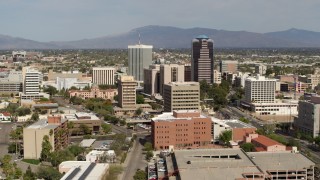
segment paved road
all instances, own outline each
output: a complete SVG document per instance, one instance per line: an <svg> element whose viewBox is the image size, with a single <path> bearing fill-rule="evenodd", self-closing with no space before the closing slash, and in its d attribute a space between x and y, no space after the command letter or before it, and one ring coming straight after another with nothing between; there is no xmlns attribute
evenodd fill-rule
<svg viewBox="0 0 320 180"><path fill-rule="evenodd" d="M69 100L65 100L64 98L60 97L53 97L54 100L61 106L69 107L75 109L77 109L75 110L82 112L87 110L84 110L82 106L78 105L74 105L69 103Z"/></svg>
<svg viewBox="0 0 320 180"><path fill-rule="evenodd" d="M124 171L122 175L121 175L119 179L122 180L132 180L135 173L136 173L137 169L145 170L146 166L147 166L147 162L144 157L143 150L143 145L142 145L145 141L145 135L138 135L137 139L133 147L129 153L126 161L124 164Z"/></svg>
<svg viewBox="0 0 320 180"><path fill-rule="evenodd" d="M226 108L234 114L235 114L239 117L244 117L250 120L250 124L256 127L257 128L261 128L262 125L267 124L269 123L267 122L266 122L258 120L250 115L245 113L234 107L228 107ZM313 158L316 162L316 163L320 163L320 152L309 147L312 145L310 144L306 141L300 140L295 138L293 139L295 139L300 142L301 146L301 150L305 152L306 151L307 151L311 154ZM292 138L294 138L290 136L286 135L278 133L277 134L281 136L288 140ZM223 111L226 112L228 111Z"/></svg>
<svg viewBox="0 0 320 180"><path fill-rule="evenodd" d="M236 108L231 106L229 106L228 105L227 110L231 112L231 115L239 117L244 117L249 120L251 125L255 126L257 128L261 128L263 125L268 124L270 123L268 122L262 121L257 119L249 114L245 112L243 112Z"/></svg>

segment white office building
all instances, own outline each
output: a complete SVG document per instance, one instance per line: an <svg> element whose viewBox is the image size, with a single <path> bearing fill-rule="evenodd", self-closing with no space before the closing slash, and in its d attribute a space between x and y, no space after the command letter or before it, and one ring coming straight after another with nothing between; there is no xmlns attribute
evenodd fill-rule
<svg viewBox="0 0 320 180"><path fill-rule="evenodd" d="M251 103L274 103L275 101L276 79L268 79L263 76L258 75L255 77L250 77L246 79L245 84L245 98L246 102Z"/></svg>
<svg viewBox="0 0 320 180"><path fill-rule="evenodd" d="M42 81L43 75L37 70L29 67L25 67L23 70L24 86L24 87L23 91L25 95L38 94L39 94L40 90L40 87L39 87Z"/></svg>
<svg viewBox="0 0 320 180"><path fill-rule="evenodd" d="M133 76L135 80L139 81L143 81L144 79L144 68L148 68L152 63L152 50L153 46L147 45L137 44L139 45L129 45L128 48L128 75Z"/></svg>
<svg viewBox="0 0 320 180"><path fill-rule="evenodd" d="M267 66L260 64L259 64L255 66L255 72L256 74L265 75L266 74Z"/></svg>
<svg viewBox="0 0 320 180"><path fill-rule="evenodd" d="M115 73L116 71L114 67L95 67L93 68L92 83L94 83L100 85L100 84L109 85L114 85L115 83Z"/></svg>

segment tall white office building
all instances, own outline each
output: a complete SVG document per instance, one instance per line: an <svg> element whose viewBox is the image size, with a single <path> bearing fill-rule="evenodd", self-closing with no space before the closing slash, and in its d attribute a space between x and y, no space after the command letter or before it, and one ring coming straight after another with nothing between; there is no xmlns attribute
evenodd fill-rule
<svg viewBox="0 0 320 180"><path fill-rule="evenodd" d="M129 45L128 48L128 75L132 76L138 81L143 81L144 79L144 68L148 68L152 63L152 50L153 46L147 45L137 44L139 45Z"/></svg>
<svg viewBox="0 0 320 180"><path fill-rule="evenodd" d="M255 77L250 77L246 79L245 84L245 100L250 103L274 103L275 101L275 96L276 80L274 79L268 79L263 76L258 75Z"/></svg>
<svg viewBox="0 0 320 180"><path fill-rule="evenodd" d="M114 67L95 67L93 68L92 83L94 83L99 85L101 84L110 85L114 85L115 83L115 73L116 71Z"/></svg>
<svg viewBox="0 0 320 180"><path fill-rule="evenodd" d="M25 67L23 70L24 86L23 91L25 95L35 95L39 94L40 90L40 87L39 87L43 77L42 73L35 69L29 67Z"/></svg>

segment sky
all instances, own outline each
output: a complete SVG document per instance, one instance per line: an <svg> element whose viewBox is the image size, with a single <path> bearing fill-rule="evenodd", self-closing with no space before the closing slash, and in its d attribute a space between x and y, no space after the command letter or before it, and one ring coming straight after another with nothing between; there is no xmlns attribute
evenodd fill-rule
<svg viewBox="0 0 320 180"><path fill-rule="evenodd" d="M254 32L269 32L285 30L292 28L302 29L316 31L320 32L320 0L0 0L0 34L29 39L45 42L50 41L65 41L76 40L99 37L118 34L127 32L132 29L149 25L156 25L173 26L183 28L201 27L237 31L242 30Z"/></svg>

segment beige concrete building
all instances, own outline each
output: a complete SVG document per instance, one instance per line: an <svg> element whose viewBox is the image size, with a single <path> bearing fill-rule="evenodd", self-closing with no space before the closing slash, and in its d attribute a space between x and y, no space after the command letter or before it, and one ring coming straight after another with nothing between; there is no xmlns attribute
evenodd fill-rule
<svg viewBox="0 0 320 180"><path fill-rule="evenodd" d="M154 64L155 65L150 65L149 68L145 68L144 71L144 93L151 95L155 94L160 92L160 65Z"/></svg>
<svg viewBox="0 0 320 180"><path fill-rule="evenodd" d="M217 84L221 84L221 72L217 71L219 70L214 70L214 77L213 75L214 78L213 83Z"/></svg>
<svg viewBox="0 0 320 180"><path fill-rule="evenodd" d="M39 159L41 154L43 138L47 135L49 137L49 141L52 147L52 151L58 150L63 148L67 146L69 142L68 136L67 121L60 116L48 116L47 119L42 119L31 125L23 129L23 134L24 154L24 158L27 159Z"/></svg>
<svg viewBox="0 0 320 180"><path fill-rule="evenodd" d="M238 61L234 60L220 60L220 71L221 73L225 72L236 73L238 70Z"/></svg>
<svg viewBox="0 0 320 180"><path fill-rule="evenodd" d="M63 115L64 119L68 120L68 122L72 122L73 126L70 130L69 128L70 133L75 135L82 134L80 135L84 134L83 129L83 125L85 125L91 133L100 133L102 120L101 120L94 114L92 113L78 112L74 114L65 114Z"/></svg>
<svg viewBox="0 0 320 180"><path fill-rule="evenodd" d="M164 111L167 112L171 112L174 110L195 110L199 109L200 105L200 87L198 82L171 82L169 83L164 85L164 91L163 95L164 103Z"/></svg>
<svg viewBox="0 0 320 180"><path fill-rule="evenodd" d="M163 95L163 88L164 84L166 84L170 82L184 82L184 65L172 64L164 64L160 66L160 94Z"/></svg>
<svg viewBox="0 0 320 180"><path fill-rule="evenodd" d="M136 103L136 88L137 82L135 81L133 76L121 76L119 80L118 81L118 102L120 107L135 107Z"/></svg>
<svg viewBox="0 0 320 180"><path fill-rule="evenodd" d="M82 79L87 77L89 75L79 72L80 71L76 71L64 72L66 71L59 73L61 72L55 72L51 69L50 71L49 69L48 76L48 81L55 81L57 77L62 78L76 78L80 80L82 80Z"/></svg>
<svg viewBox="0 0 320 180"><path fill-rule="evenodd" d="M116 69L113 67L95 67L93 68L92 83L94 83L100 85L102 84L107 85L114 85L115 83L115 75Z"/></svg>
<svg viewBox="0 0 320 180"><path fill-rule="evenodd" d="M320 74L309 74L305 76L299 76L299 81L306 83L308 83L313 90L315 87L316 86L320 83Z"/></svg>

